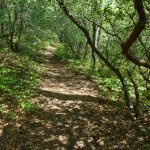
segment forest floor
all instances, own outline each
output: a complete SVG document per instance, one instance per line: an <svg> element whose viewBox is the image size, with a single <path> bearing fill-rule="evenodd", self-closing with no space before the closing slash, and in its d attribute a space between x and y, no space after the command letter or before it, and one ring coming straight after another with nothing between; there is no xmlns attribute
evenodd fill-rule
<svg viewBox="0 0 150 150"><path fill-rule="evenodd" d="M46 51L42 54L46 61L42 65L47 71L43 73L39 73L42 79L41 85L39 88L39 96L30 100L32 103L38 103L40 108L38 111L30 113L20 113L20 117L17 122L3 121L0 124L0 150L77 150L75 149L91 150L148 150L150 141L146 129L149 123L138 123L132 120L123 107L122 109L117 102L111 102L99 97L99 92L96 84L85 76L74 72L70 70L66 62L58 60L55 55L55 47L48 47Z"/></svg>

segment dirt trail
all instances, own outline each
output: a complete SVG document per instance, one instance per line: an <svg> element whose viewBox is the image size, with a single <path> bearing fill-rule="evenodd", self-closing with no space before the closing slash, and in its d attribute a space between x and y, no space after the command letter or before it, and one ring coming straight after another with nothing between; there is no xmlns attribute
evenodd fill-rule
<svg viewBox="0 0 150 150"><path fill-rule="evenodd" d="M58 61L54 54L55 48L49 47L44 54L45 62L43 65L47 70L42 76L43 81L40 90L40 96L32 101L39 103L41 109L37 112L33 113L25 114L20 121L20 124L16 125L16 132L9 132L9 126L5 126L5 133L6 137L3 137L3 144L0 144L0 149L9 150L77 150L75 149L84 150L130 150L134 150L142 149L143 144L148 142L148 138L143 136L139 134L138 130L134 126L133 122L123 115L125 113L123 109L117 109L117 112L115 106L102 102L98 97L97 99L98 93L96 86L93 82L88 80L85 76L76 74L70 71L66 63Z"/></svg>
<svg viewBox="0 0 150 150"><path fill-rule="evenodd" d="M45 76L43 81L42 90L49 91L56 93L70 94L79 95L87 95L96 96L98 95L98 91L96 90L96 86L91 82L87 80L85 76L78 75L70 71L65 63L59 61L54 55L55 48L51 47L49 47L49 52L48 50L45 54L47 59L46 60L47 63L44 65L47 69L48 70L47 75L47 77Z"/></svg>

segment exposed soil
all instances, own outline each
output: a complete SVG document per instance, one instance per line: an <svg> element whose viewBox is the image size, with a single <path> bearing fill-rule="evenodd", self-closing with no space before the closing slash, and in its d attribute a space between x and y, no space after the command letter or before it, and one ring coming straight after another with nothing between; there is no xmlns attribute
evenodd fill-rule
<svg viewBox="0 0 150 150"><path fill-rule="evenodd" d="M119 103L108 101L99 97L99 93L94 82L88 80L86 76L74 73L68 67L67 63L64 62L57 59L54 54L56 48L49 47L44 54L45 62L42 66L48 70L41 75L43 82L39 88L40 94L37 98L30 100L39 104L40 108L37 112L29 113L23 113L16 123L2 120L0 124L0 150L77 150L75 149L84 150L146 150L150 149L149 145L150 141L148 132L149 130L149 121L141 123L135 123L130 117L124 109L119 107Z"/></svg>

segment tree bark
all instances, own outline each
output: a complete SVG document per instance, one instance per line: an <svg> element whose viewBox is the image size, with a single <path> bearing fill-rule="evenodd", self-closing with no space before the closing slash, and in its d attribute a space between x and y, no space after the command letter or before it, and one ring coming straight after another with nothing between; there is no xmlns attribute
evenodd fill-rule
<svg viewBox="0 0 150 150"><path fill-rule="evenodd" d="M126 41L127 42L122 43L122 52L127 59L132 62L139 66L142 66L150 69L150 63L149 61L147 62L143 60L137 58L132 54L131 49L132 46L139 37L139 36L144 29L145 29L147 21L146 13L144 7L143 1L141 0L133 0L135 10L138 12L139 19L133 30L131 34Z"/></svg>

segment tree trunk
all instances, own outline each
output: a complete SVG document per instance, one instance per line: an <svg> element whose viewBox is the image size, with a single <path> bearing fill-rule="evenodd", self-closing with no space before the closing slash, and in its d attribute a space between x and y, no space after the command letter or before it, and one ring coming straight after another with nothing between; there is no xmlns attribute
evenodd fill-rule
<svg viewBox="0 0 150 150"><path fill-rule="evenodd" d="M105 64L108 68L114 72L120 81L122 85L122 89L124 93L125 102L127 107L130 108L130 100L127 86L123 77L120 71L118 70L120 69L115 68L112 63L109 62L101 53L95 46L95 43L93 43L92 38L91 39L90 34L88 30L83 26L82 25L79 21L75 19L73 15L69 12L68 8L65 6L64 1L65 0L57 0L58 3L61 8L68 17L82 32L85 36L89 45L90 45L91 49Z"/></svg>

